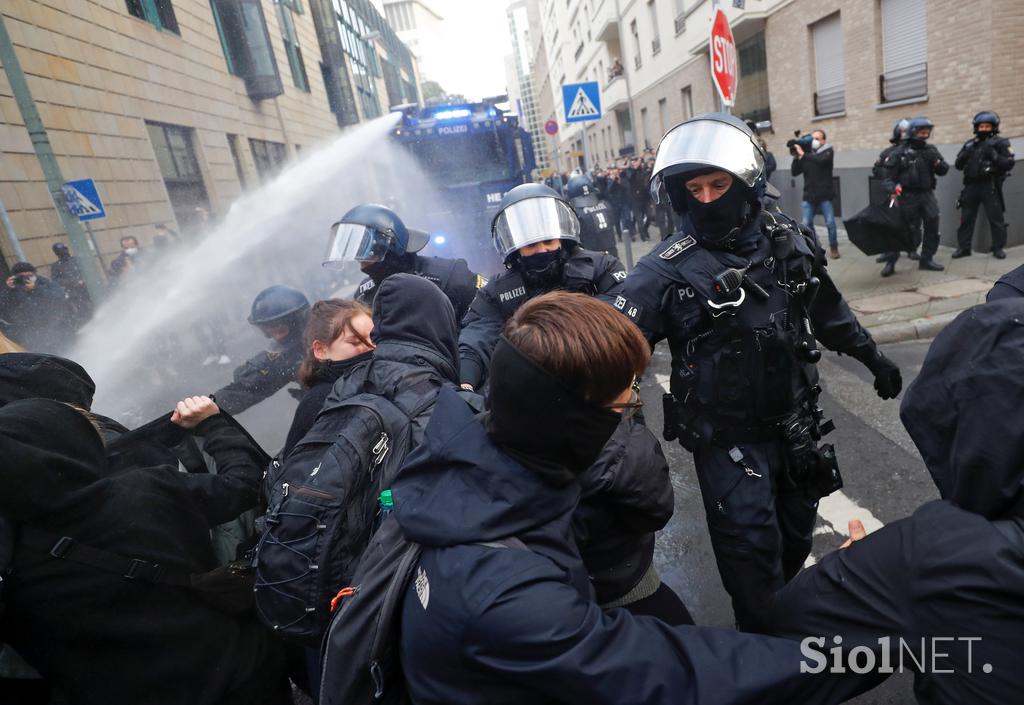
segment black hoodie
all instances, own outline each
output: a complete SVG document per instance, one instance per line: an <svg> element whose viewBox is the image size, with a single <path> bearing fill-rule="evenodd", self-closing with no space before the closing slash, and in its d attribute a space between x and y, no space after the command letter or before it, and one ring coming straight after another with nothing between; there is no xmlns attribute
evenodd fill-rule
<svg viewBox="0 0 1024 705"><path fill-rule="evenodd" d="M935 339L917 378L904 394L900 416L924 459L943 499L924 504L909 518L893 522L847 549L835 552L797 577L776 596L769 610L776 632L788 637L825 636L829 639L820 652L832 647L831 635L842 635L844 648L865 645L879 652L879 638L889 637L893 667L899 666L899 638L911 645L920 660L922 638L951 637L959 640L938 641L925 657L930 672L934 653L936 671L916 675L915 690L918 702L932 704L1015 702L1024 687L1021 656L1024 651L1024 413L1024 299L1010 299L977 306L964 312ZM914 666L905 654L902 662L909 671Z"/></svg>

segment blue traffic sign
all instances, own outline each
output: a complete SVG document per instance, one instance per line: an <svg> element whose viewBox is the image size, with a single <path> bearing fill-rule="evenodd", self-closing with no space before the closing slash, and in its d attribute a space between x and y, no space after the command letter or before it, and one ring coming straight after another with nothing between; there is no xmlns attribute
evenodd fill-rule
<svg viewBox="0 0 1024 705"><path fill-rule="evenodd" d="M106 212L96 188L94 180L90 178L65 182L62 187L68 210L82 222L105 218Z"/></svg>
<svg viewBox="0 0 1024 705"><path fill-rule="evenodd" d="M562 88L566 122L570 123L601 119L601 115L600 89L597 81L584 83L564 84Z"/></svg>

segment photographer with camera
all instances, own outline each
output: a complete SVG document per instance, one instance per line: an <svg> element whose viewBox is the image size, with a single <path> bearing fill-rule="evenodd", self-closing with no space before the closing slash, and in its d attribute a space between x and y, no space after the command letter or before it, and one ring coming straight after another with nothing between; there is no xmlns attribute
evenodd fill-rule
<svg viewBox="0 0 1024 705"><path fill-rule="evenodd" d="M1007 234L1004 218L1005 204L1002 192L1002 183L1015 164L1014 153L1008 140L998 136L999 118L994 111L981 111L974 116L973 125L975 136L964 144L955 161L955 168L964 172L964 186L957 204L961 211L961 219L957 234L958 247L952 258L970 257L975 224L980 206L984 207L992 233L991 253L998 259L1004 259Z"/></svg>
<svg viewBox="0 0 1024 705"><path fill-rule="evenodd" d="M26 350L34 352L58 352L70 345L69 336L72 331L72 309L63 288L45 277L39 276L34 265L27 262L16 262L12 268L12 275L6 279L4 288L0 293L0 321L4 334Z"/></svg>
<svg viewBox="0 0 1024 705"><path fill-rule="evenodd" d="M835 260L840 257L834 211L832 200L835 196L833 182L833 170L834 152L831 145L826 142L826 136L824 130L815 130L810 135L791 140L787 144L794 158L791 167L791 173L795 176L804 174L804 182L802 208L803 224L813 230L813 220L816 212L820 212L824 219L828 233L830 257Z"/></svg>

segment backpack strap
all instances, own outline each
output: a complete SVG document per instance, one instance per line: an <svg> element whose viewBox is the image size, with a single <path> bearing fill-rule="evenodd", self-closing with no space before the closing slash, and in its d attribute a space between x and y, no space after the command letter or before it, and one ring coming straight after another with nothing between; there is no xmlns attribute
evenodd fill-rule
<svg viewBox="0 0 1024 705"><path fill-rule="evenodd" d="M33 527L23 526L21 530L20 543L29 548L43 552L54 558L72 561L105 572L119 575L127 579L158 584L192 588L193 584L193 574L165 566L146 559L130 557L96 548L67 536L62 536L37 529Z"/></svg>

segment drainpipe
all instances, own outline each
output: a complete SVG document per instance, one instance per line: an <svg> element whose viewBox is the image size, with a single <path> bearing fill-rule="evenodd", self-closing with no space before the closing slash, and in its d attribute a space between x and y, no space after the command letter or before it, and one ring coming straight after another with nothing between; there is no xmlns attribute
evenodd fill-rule
<svg viewBox="0 0 1024 705"><path fill-rule="evenodd" d="M7 211L1 199L0 201L0 220L13 250L18 261L27 261L27 258L22 248L19 240L12 224L9 219Z"/></svg>

